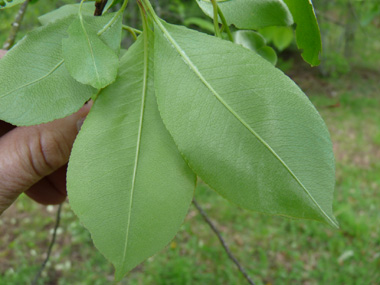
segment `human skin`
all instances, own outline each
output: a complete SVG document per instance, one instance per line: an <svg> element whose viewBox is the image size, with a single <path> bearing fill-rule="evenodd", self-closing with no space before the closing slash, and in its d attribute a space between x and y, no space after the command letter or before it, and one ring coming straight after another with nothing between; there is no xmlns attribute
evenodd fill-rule
<svg viewBox="0 0 380 285"><path fill-rule="evenodd" d="M24 127L15 127L5 122L0 121L0 215L15 201L20 194L24 192L30 197L36 201L43 204L61 204L66 198L66 167L73 144L79 129L91 107L91 102L76 113L66 118L60 119L46 124ZM0 60L5 55L6 51L0 49Z"/></svg>

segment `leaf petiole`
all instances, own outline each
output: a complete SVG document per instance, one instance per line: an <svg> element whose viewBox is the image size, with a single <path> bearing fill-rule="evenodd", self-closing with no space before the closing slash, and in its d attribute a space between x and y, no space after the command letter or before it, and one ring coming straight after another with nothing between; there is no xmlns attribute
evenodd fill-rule
<svg viewBox="0 0 380 285"><path fill-rule="evenodd" d="M219 16L222 22L223 26L225 29L227 34L230 41L233 42L233 38L230 30L224 15L221 10L219 6L217 6L217 10ZM217 5L216 2L214 3ZM214 1L216 0L211 0Z"/></svg>
<svg viewBox="0 0 380 285"><path fill-rule="evenodd" d="M214 24L215 36L222 38L219 26L218 17L218 6L216 2L216 0L211 0L211 2L213 6L213 20Z"/></svg>
<svg viewBox="0 0 380 285"><path fill-rule="evenodd" d="M133 36L134 40L137 40L137 34L141 34L143 32L139 30L132 27L126 25L122 25L122 29L126 30L127 31Z"/></svg>

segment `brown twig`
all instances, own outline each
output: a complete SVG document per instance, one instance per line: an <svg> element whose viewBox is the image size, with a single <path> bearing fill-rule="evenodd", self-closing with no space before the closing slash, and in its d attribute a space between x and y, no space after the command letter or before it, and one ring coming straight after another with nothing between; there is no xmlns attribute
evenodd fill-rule
<svg viewBox="0 0 380 285"><path fill-rule="evenodd" d="M3 49L9 50L13 45L15 41L18 31L28 6L29 2L29 0L26 0L21 6L17 14L13 23L12 23L10 32L8 38L5 42L3 46Z"/></svg>
<svg viewBox="0 0 380 285"><path fill-rule="evenodd" d="M58 207L56 218L55 227L54 227L52 239L49 245L48 252L47 250L47 255L39 270L35 276L31 284L34 285L38 284L38 281L42 273L45 268L47 263L49 260L51 254L52 248L55 243L57 232L60 223L61 215L62 205L61 203Z"/></svg>
<svg viewBox="0 0 380 285"><path fill-rule="evenodd" d="M95 3L95 7L94 16L101 16L106 5L108 1L109 0L97 0Z"/></svg>
<svg viewBox="0 0 380 285"><path fill-rule="evenodd" d="M193 199L193 203L205 221L210 227L214 233L215 233L224 249L228 256L235 264L238 268L238 269L242 274L245 278L249 284L254 285L256 285L255 284L246 271L236 258L232 253L230 249L221 235L220 231L219 231L200 205L199 205L195 199Z"/></svg>

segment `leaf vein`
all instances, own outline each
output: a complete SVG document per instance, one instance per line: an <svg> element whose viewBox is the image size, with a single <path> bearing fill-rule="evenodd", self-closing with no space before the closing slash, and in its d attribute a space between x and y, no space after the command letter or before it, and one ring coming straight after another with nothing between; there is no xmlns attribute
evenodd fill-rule
<svg viewBox="0 0 380 285"><path fill-rule="evenodd" d="M95 60L95 58L92 45L87 32L86 27L85 29L83 18L81 14L79 14L79 16L82 28L85 35L92 59L93 64L97 79L100 84L100 77L97 66Z"/></svg>
<svg viewBox="0 0 380 285"><path fill-rule="evenodd" d="M0 97L1 98L3 98L21 89L25 88L38 82L43 80L53 73L55 71L63 64L64 60L62 60L55 66L54 66L52 70L51 70L45 75L35 80L25 84L10 91L1 96Z"/></svg>

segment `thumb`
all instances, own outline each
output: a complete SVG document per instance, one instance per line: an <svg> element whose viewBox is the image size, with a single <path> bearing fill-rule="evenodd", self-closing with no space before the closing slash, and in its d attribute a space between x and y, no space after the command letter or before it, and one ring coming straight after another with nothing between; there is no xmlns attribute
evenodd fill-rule
<svg viewBox="0 0 380 285"><path fill-rule="evenodd" d="M13 203L18 196L44 177L55 171L67 163L71 150L74 141L78 132L78 123L81 124L91 108L91 104L86 104L83 108L76 113L66 118L57 120L50 123L27 127L20 127L16 128L0 138L0 214Z"/></svg>

